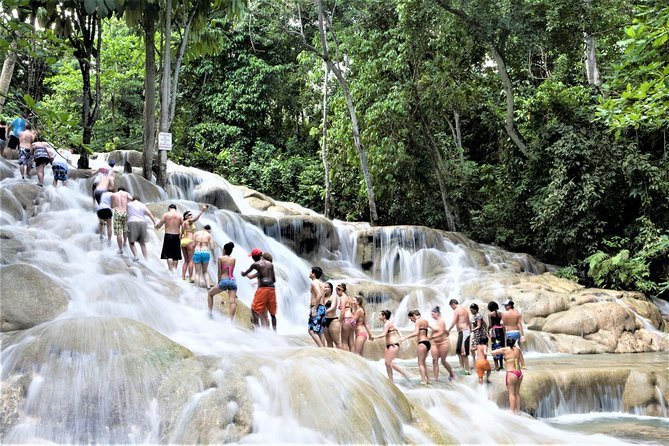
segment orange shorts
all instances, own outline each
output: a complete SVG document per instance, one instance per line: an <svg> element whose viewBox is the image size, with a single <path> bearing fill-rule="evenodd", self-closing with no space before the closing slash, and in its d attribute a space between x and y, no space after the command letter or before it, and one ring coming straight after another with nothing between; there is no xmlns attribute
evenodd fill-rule
<svg viewBox="0 0 669 446"><path fill-rule="evenodd" d="M479 378L482 378L487 371L491 371L491 366L488 360L486 359L480 359L476 360L476 371Z"/></svg>
<svg viewBox="0 0 669 446"><path fill-rule="evenodd" d="M260 315L264 313L266 308L271 315L276 315L277 304L276 301L276 292L275 288L271 287L259 287L256 292L252 301L251 310Z"/></svg>

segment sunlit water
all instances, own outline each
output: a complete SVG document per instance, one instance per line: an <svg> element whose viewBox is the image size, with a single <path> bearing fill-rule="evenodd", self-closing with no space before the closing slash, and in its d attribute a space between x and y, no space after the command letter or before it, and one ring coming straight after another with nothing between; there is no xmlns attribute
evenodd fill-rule
<svg viewBox="0 0 669 446"><path fill-rule="evenodd" d="M430 438L410 424L387 379L382 361L366 361L350 356L350 364L317 355L300 356L313 345L302 338L306 331L310 263L280 243L280 233L269 234L244 219L242 215L266 215L248 206L241 193L218 176L170 164L170 185L162 197L196 213L199 205L193 201L197 188L214 186L228 190L243 214L210 208L197 223L210 225L218 246L234 241L240 301L250 306L256 284L238 274L253 262L247 254L256 246L273 254L277 278L279 334L262 329L251 331L238 328L219 312L209 319L206 308L206 291L181 280L180 273L171 274L159 257L163 234L149 230L149 260L133 263L128 248L119 256L114 239L111 247L99 239L89 189L84 180L71 181L67 187L45 187L37 216L16 219L3 211L1 226L25 244L26 250L17 254L17 263L32 264L66 289L70 299L68 310L56 322L26 330L2 354L2 383L10 383L17 372L31 371L31 381L23 405L21 422L4 436L4 443L133 443L180 442L191 415L212 390L204 388L191 396L188 405L182 409L171 438L159 438L160 415L155 396L157 381L150 370L136 370L133 376L109 376L133 365L118 366L114 359L123 347L123 338L137 336L136 327L110 329L119 333L119 340L94 338L105 325L116 328L120 317L146 325L198 355L218 358L222 377L229 363L251 357L259 364L255 373L244 378L253 401L253 428L241 443L403 443L429 443ZM334 222L340 243L336 252L322 262L339 270L339 280L353 282L365 281L408 286L412 290L394 311L393 321L406 331L411 328L405 312L417 306L426 311L434 304L440 304L448 321L452 316L447 300L461 297L463 287L491 271L505 270L509 253L486 247L487 271L483 271L464 248L435 232L410 234L390 228L382 231L379 249L381 260L373 271L363 271L356 262L356 231L368 225ZM607 429L580 429L581 421L560 417L546 421L514 416L491 401L485 386L461 378L452 384L437 383L429 388L420 387L415 361L397 361L415 377L411 380L397 379L397 385L411 403L424 409L444 432L460 443L614 443L619 440L597 434ZM110 362L99 365L82 352L46 351L32 365L24 363L34 338L47 335L64 346L87 338L89 343L102 343ZM311 410L323 411L324 421L333 407L346 412L349 400L374 398L375 413L367 420L358 420L358 414L351 413L351 423L361 423L359 428L312 423ZM540 338L536 349L527 353L528 359L556 355ZM307 392L312 408L294 398L297 391ZM609 411L619 412L619 395L612 395ZM89 414L87 407L91 398L104 409ZM121 418L128 424L116 431L106 426ZM59 331L75 318L77 333ZM130 193L142 192L142 182L130 181ZM525 272L534 273L532 263L522 256ZM2 187L22 182L17 177L3 181ZM298 372L301 377L299 389L290 384ZM666 428L666 419L651 419L660 428ZM56 365L46 366L52 355L60 355ZM208 273L215 278L215 264L212 260ZM44 183L51 184L50 169ZM341 394L341 388L337 384L353 394ZM476 299L465 296L465 304Z"/></svg>

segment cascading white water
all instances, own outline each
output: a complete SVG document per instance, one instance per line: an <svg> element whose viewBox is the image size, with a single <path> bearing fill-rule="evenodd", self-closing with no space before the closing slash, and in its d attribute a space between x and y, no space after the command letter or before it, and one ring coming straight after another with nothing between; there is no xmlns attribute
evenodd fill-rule
<svg viewBox="0 0 669 446"><path fill-rule="evenodd" d="M190 443L189 425L204 405L228 383L231 364L246 364L252 370L242 376L252 401L253 422L250 434L231 438L248 443L331 442L413 443L435 441L410 421L410 411L401 393L386 380L383 362L371 362L346 354L343 360L326 352L318 352L300 336L306 332L310 264L276 240L280 234L267 234L242 216L262 214L246 205L241 193L213 175L182 169L171 175L170 199L195 213L198 208L193 191L199 187L213 184L229 191L242 213L210 209L197 223L210 225L218 246L234 241L240 300L249 306L255 289L253 283L238 274L252 263L247 254L255 246L272 253L277 274L279 336L262 329L252 332L238 328L217 312L213 320L207 318L205 290L180 281L180 276L169 273L159 257L161 240L157 232L149 231L149 260L136 264L99 241L88 188L83 180L70 182L67 188L45 186L36 217L15 218L2 211L2 228L26 246L14 262L31 264L66 289L70 302L66 312L56 319L14 335L2 334L1 374L4 385L31 376L18 421L5 435L3 442L108 443ZM355 261L356 245L353 231L361 226L335 222L341 243L335 258L323 262L337 267L348 279L409 285L413 289L394 311L393 320L406 329L410 326L405 315L409 309L440 303L447 321L451 316L448 299L461 296L463 288L482 274L465 249L446 238L427 240L419 235L395 244L398 235L390 229L383 235L380 267L370 278ZM436 386L432 389L420 389L410 382L397 382L408 401L430 414L445 436L466 443L600 443L611 443L611 437L574 434L555 429L540 421L513 416L491 403L485 389L473 383ZM211 358L215 365L215 386L199 383L178 411L166 437L159 430L166 417L159 396L162 378L175 363L189 359L190 351L198 358ZM139 348L147 337L160 347L147 365L143 351L134 352L142 361L122 360L127 345L135 340ZM240 402L232 401L223 405L229 413L238 414ZM131 182L133 192L142 193L143 184ZM347 424L332 426L332 419L345 419ZM48 348L42 348L37 339L49 339ZM425 270L439 264L440 275ZM181 349L161 338L157 333L186 348ZM19 182L16 178L4 180L2 186ZM399 361L407 368L414 361ZM209 273L215 277L215 267L212 263Z"/></svg>

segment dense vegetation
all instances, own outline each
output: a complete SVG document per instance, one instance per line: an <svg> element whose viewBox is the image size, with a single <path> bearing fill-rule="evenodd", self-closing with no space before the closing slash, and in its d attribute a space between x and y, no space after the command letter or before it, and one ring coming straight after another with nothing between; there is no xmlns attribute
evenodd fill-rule
<svg viewBox="0 0 669 446"><path fill-rule="evenodd" d="M663 1L498 0L347 0L323 3L324 41L319 38L319 1L280 2L252 0L241 16L231 17L220 1L201 12L203 25L187 45L179 77L172 131L176 147L169 155L174 161L219 173L234 183L245 184L272 196L323 211L327 193L329 217L369 221L370 210L359 150L365 153L380 225L417 224L465 232L472 239L534 254L545 261L567 266L560 274L580 277L595 284L656 293L666 292L669 267L669 161L667 135L669 118L669 9ZM4 10L1 45L3 58L14 51L18 61L3 115L8 118L30 106L54 137L81 134L82 81L76 49L52 26L41 27L28 19L38 3L11 0L26 11L23 23ZM101 22L100 69L100 105L90 140L80 145L95 150L142 149L145 51L143 29L120 7ZM331 69L327 81L326 164L322 159L323 127L324 42L329 50L329 61L343 73L351 104ZM357 114L360 147L355 146L350 104ZM183 33L178 22L171 33L175 53ZM148 6L165 9L164 2L145 0Z"/></svg>

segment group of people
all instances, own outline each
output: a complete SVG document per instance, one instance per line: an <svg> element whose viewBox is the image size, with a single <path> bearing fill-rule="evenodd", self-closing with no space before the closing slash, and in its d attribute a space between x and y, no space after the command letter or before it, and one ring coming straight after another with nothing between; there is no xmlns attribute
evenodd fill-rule
<svg viewBox="0 0 669 446"><path fill-rule="evenodd" d="M31 124L22 117L17 117L8 124L4 121L0 121L0 149L7 159L12 159L14 150L18 152L19 169L22 179L29 177L34 163L39 187L43 187L44 183L45 167L50 163L53 173L53 186L56 187L59 180L63 185L67 182L69 168L71 164L72 154L70 149L61 149L57 150L50 144L42 139L37 131L33 129ZM5 151L5 143L7 148Z"/></svg>

